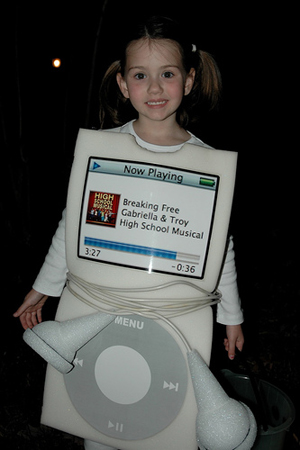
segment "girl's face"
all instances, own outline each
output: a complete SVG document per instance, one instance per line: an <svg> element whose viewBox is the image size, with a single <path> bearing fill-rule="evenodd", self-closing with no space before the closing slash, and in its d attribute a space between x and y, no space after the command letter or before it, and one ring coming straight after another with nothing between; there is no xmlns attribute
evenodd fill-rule
<svg viewBox="0 0 300 450"><path fill-rule="evenodd" d="M192 88L194 80L195 72L193 68L188 75L183 67L182 60L177 44L169 40L161 40L151 41L147 39L141 39L131 43L127 49L127 56L124 77L119 73L117 76L117 81L124 97L130 99L133 106L139 113L139 118L157 121L170 120L176 120L176 112L182 101L183 95L188 95Z"/></svg>

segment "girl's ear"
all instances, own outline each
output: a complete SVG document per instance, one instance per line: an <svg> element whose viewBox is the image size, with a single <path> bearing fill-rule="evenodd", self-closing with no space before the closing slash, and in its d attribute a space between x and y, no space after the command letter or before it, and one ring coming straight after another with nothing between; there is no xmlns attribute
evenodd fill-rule
<svg viewBox="0 0 300 450"><path fill-rule="evenodd" d="M125 98L129 98L128 87L127 89L127 84L122 75L120 74L122 73L117 73L116 79L120 89L122 93Z"/></svg>
<svg viewBox="0 0 300 450"><path fill-rule="evenodd" d="M185 83L184 94L184 95L188 95L191 91L194 83L196 73L194 68L191 68L190 72L189 73L186 77Z"/></svg>

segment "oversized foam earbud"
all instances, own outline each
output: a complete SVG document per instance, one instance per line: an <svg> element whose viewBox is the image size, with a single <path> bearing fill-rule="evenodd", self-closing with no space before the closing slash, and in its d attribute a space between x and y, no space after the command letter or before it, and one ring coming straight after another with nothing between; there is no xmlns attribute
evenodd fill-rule
<svg viewBox="0 0 300 450"><path fill-rule="evenodd" d="M255 440L257 431L257 427L255 419L250 409L242 403L232 399L227 395L197 351L195 350L188 353L188 361L191 374L198 410L196 425L197 441L201 450L247 450L251 449Z"/></svg>
<svg viewBox="0 0 300 450"><path fill-rule="evenodd" d="M49 363L62 373L67 373L74 368L72 363L78 350L97 334L107 326L115 319L115 315L101 313L98 313L62 322L52 321L46 321L35 326L31 329L27 329L23 335L24 341Z"/></svg>

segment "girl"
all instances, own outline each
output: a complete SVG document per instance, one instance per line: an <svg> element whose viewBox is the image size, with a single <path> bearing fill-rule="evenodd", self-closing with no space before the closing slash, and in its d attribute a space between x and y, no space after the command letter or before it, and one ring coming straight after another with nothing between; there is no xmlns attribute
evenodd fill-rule
<svg viewBox="0 0 300 450"><path fill-rule="evenodd" d="M101 106L100 111L101 128L119 127L109 131L133 134L139 145L153 151L174 152L178 150L186 143L202 146L207 146L202 141L186 130L187 126L196 119L195 111L199 105L205 103L211 108L215 107L220 96L221 82L220 75L216 64L210 55L197 49L189 37L176 22L165 18L153 17L137 29L126 45L121 59L113 63L105 74L100 91ZM64 286L68 269L65 256L64 215L55 235L44 264L31 290L13 317L19 317L24 329L31 328L42 320L42 307L49 296L59 296ZM223 295L222 301L218 306L217 321L226 325L227 336L224 343L230 359L234 359L235 347L242 351L244 340L241 324L243 319L237 287L232 238L229 241L228 250L219 287ZM103 448L97 444L87 443L85 448Z"/></svg>

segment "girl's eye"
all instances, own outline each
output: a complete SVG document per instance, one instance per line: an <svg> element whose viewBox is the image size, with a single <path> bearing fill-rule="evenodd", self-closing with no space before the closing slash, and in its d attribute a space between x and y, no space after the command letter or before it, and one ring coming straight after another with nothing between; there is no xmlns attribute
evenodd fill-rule
<svg viewBox="0 0 300 450"><path fill-rule="evenodd" d="M168 71L165 72L161 75L165 78L172 78L174 75L172 72Z"/></svg>
<svg viewBox="0 0 300 450"><path fill-rule="evenodd" d="M141 73L136 73L138 74L135 74L134 78L138 79L136 80L141 80L145 78L146 77L145 74Z"/></svg>

